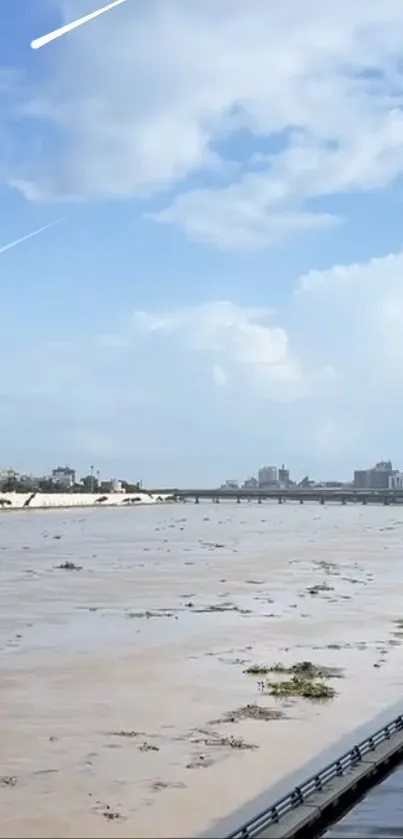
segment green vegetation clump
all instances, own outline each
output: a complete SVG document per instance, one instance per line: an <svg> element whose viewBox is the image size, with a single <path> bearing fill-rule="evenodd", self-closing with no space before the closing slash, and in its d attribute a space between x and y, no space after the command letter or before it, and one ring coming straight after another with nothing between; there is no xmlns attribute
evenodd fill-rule
<svg viewBox="0 0 403 839"><path fill-rule="evenodd" d="M236 723L243 720L275 721L274 720L284 719L285 715L281 710L274 708L270 708L251 703L249 704L234 711L227 712L222 718L211 721L211 725L214 725L226 723Z"/></svg>
<svg viewBox="0 0 403 839"><path fill-rule="evenodd" d="M265 680L258 683L263 693L268 689L271 695L280 698L287 698L298 697L313 700L326 700L334 698L336 692L333 687L329 686L325 680L342 676L340 669L317 665L310 661L302 661L287 667L281 663L277 663L271 666L266 666L255 664L248 667L244 672L250 675L265 676L272 674L290 677L287 679L276 681Z"/></svg>
<svg viewBox="0 0 403 839"><path fill-rule="evenodd" d="M286 674L307 679L317 679L336 678L341 676L341 672L338 668L334 668L315 665L310 661L297 662L289 668L281 663L277 663L271 666L253 665L247 668L244 672L249 675L268 675L269 673Z"/></svg>
<svg viewBox="0 0 403 839"><path fill-rule="evenodd" d="M301 677L293 675L291 679L278 682L268 682L267 685L269 687L271 695L282 698L293 697L298 697L313 700L326 700L334 698L336 691L331 686L327 685L324 681Z"/></svg>

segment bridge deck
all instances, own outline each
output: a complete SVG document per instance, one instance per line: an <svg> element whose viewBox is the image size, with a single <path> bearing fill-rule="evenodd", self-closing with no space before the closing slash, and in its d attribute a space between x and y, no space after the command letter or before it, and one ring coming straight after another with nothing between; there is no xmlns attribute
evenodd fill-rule
<svg viewBox="0 0 403 839"><path fill-rule="evenodd" d="M276 500L281 503L292 501L302 503L306 501L316 501L322 504L330 502L347 503L362 503L403 504L403 490L392 490L388 489L376 490L357 490L353 488L324 488L320 487L306 488L293 487L285 489L280 488L254 489L197 489L152 489L152 493L158 495L169 495L179 501L193 500L197 503L202 500L207 500L216 502L234 500L238 502L245 501L253 501Z"/></svg>

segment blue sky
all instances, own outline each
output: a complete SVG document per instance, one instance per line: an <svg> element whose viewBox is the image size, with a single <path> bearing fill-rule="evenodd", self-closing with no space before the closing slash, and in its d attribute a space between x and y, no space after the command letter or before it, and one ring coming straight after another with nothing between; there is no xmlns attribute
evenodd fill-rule
<svg viewBox="0 0 403 839"><path fill-rule="evenodd" d="M403 285L402 173L403 169L403 7L400 0L340 2L235 0L131 0L40 50L30 50L30 40L97 8L97 0L0 0L0 422L3 466L43 474L62 461L85 473L92 462L106 476L141 478L146 484L216 484L229 477L244 478L266 463L286 463L294 476L349 478L353 469L387 456L402 467ZM1 253L1 247L59 219L60 223Z"/></svg>

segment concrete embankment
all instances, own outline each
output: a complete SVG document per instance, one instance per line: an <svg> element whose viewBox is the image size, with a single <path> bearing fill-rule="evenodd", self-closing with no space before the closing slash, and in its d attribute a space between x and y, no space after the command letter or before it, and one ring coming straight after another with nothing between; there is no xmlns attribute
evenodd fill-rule
<svg viewBox="0 0 403 839"><path fill-rule="evenodd" d="M59 508L105 506L120 507L166 502L170 497L141 492L131 494L127 493L46 493L32 492L28 493L9 492L0 494L0 510Z"/></svg>

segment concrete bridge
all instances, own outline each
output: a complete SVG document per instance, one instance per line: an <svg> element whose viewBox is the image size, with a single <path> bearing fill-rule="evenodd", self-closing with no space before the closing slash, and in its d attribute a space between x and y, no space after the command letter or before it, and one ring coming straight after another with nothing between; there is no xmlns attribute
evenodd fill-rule
<svg viewBox="0 0 403 839"><path fill-rule="evenodd" d="M344 504L377 504L390 505L403 504L403 490L358 490L353 488L292 487L285 489L276 488L264 489L229 489L225 488L209 489L179 489L175 488L153 489L149 491L156 495L171 495L178 501L194 501L196 504L203 500L211 501L215 503L232 500L237 503L254 501L260 504L264 501L273 500L280 504L290 501L302 504L305 502L314 501L323 505L329 502Z"/></svg>

